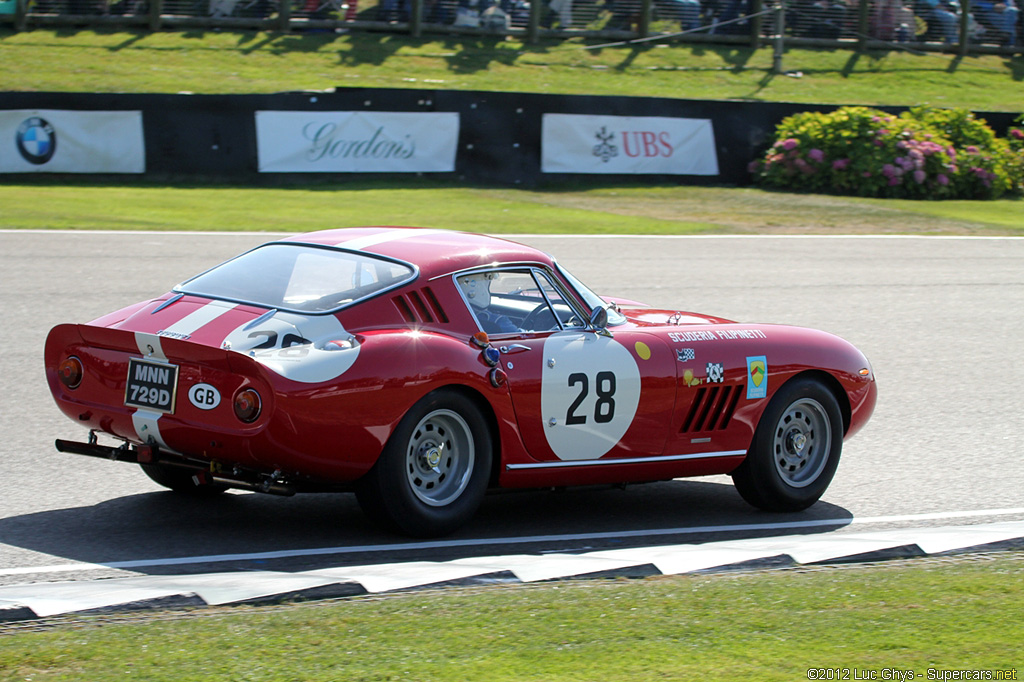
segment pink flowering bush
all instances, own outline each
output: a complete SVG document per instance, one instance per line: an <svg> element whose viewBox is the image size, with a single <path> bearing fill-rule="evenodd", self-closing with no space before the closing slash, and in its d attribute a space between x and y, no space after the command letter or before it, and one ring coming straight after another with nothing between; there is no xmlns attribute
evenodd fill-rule
<svg viewBox="0 0 1024 682"><path fill-rule="evenodd" d="M1020 127L1012 127L1008 130L1007 141L1010 150L1017 155L1018 160L1024 159L1024 128ZM1019 123L1024 124L1024 114L1016 120Z"/></svg>
<svg viewBox="0 0 1024 682"><path fill-rule="evenodd" d="M987 124L966 111L916 108L897 116L865 107L845 107L829 113L806 112L785 118L777 127L775 141L762 158L750 165L757 181L767 186L827 193L857 194L862 196L928 199L953 198L994 198L1007 193L1021 193L1024 189L1024 130L1012 128L1006 140L998 138Z"/></svg>

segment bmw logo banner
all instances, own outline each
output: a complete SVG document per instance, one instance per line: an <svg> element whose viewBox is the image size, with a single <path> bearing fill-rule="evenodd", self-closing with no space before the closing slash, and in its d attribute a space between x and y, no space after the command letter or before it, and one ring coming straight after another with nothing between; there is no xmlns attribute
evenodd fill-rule
<svg viewBox="0 0 1024 682"><path fill-rule="evenodd" d="M145 160L142 117L141 111L9 110L0 110L0 173L52 172L59 173L145 173Z"/></svg>

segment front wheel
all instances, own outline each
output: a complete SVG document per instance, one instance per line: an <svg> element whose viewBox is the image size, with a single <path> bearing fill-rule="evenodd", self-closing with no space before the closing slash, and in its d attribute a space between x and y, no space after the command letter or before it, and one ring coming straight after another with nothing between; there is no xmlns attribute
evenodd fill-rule
<svg viewBox="0 0 1024 682"><path fill-rule="evenodd" d="M364 511L371 519L399 532L420 537L430 537L448 534L469 520L481 502L489 481L492 456L490 435L486 420L477 405L468 397L456 391L443 389L427 395L403 417L371 471L358 483L356 490L357 498Z"/></svg>
<svg viewBox="0 0 1024 682"><path fill-rule="evenodd" d="M819 382L809 378L788 381L773 397L762 417L755 432L753 443L744 462L731 475L739 493L750 504L768 511L799 511L815 503L827 489L838 466L842 446L843 424L836 397Z"/></svg>

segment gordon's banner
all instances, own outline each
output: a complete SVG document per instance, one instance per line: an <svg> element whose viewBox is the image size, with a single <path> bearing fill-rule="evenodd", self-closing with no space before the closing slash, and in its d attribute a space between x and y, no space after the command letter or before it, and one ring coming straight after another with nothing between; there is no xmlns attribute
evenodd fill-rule
<svg viewBox="0 0 1024 682"><path fill-rule="evenodd" d="M145 173L145 151L141 111L12 110L0 110L0 173L48 172L61 173Z"/></svg>
<svg viewBox="0 0 1024 682"><path fill-rule="evenodd" d="M542 173L718 175L719 170L711 120L663 117L635 117L563 114L544 114L542 121Z"/></svg>
<svg viewBox="0 0 1024 682"><path fill-rule="evenodd" d="M440 112L335 112L313 111L257 111L256 116L259 172L334 172L454 172L459 132L459 114Z"/></svg>

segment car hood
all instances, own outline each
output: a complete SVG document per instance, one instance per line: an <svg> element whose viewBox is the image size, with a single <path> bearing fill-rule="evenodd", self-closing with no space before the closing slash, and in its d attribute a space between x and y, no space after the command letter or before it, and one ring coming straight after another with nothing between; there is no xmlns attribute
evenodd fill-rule
<svg viewBox="0 0 1024 682"><path fill-rule="evenodd" d="M732 320L690 312L671 310L665 310L645 308L625 308L620 310L632 324L641 327L671 327L687 325L734 324Z"/></svg>

